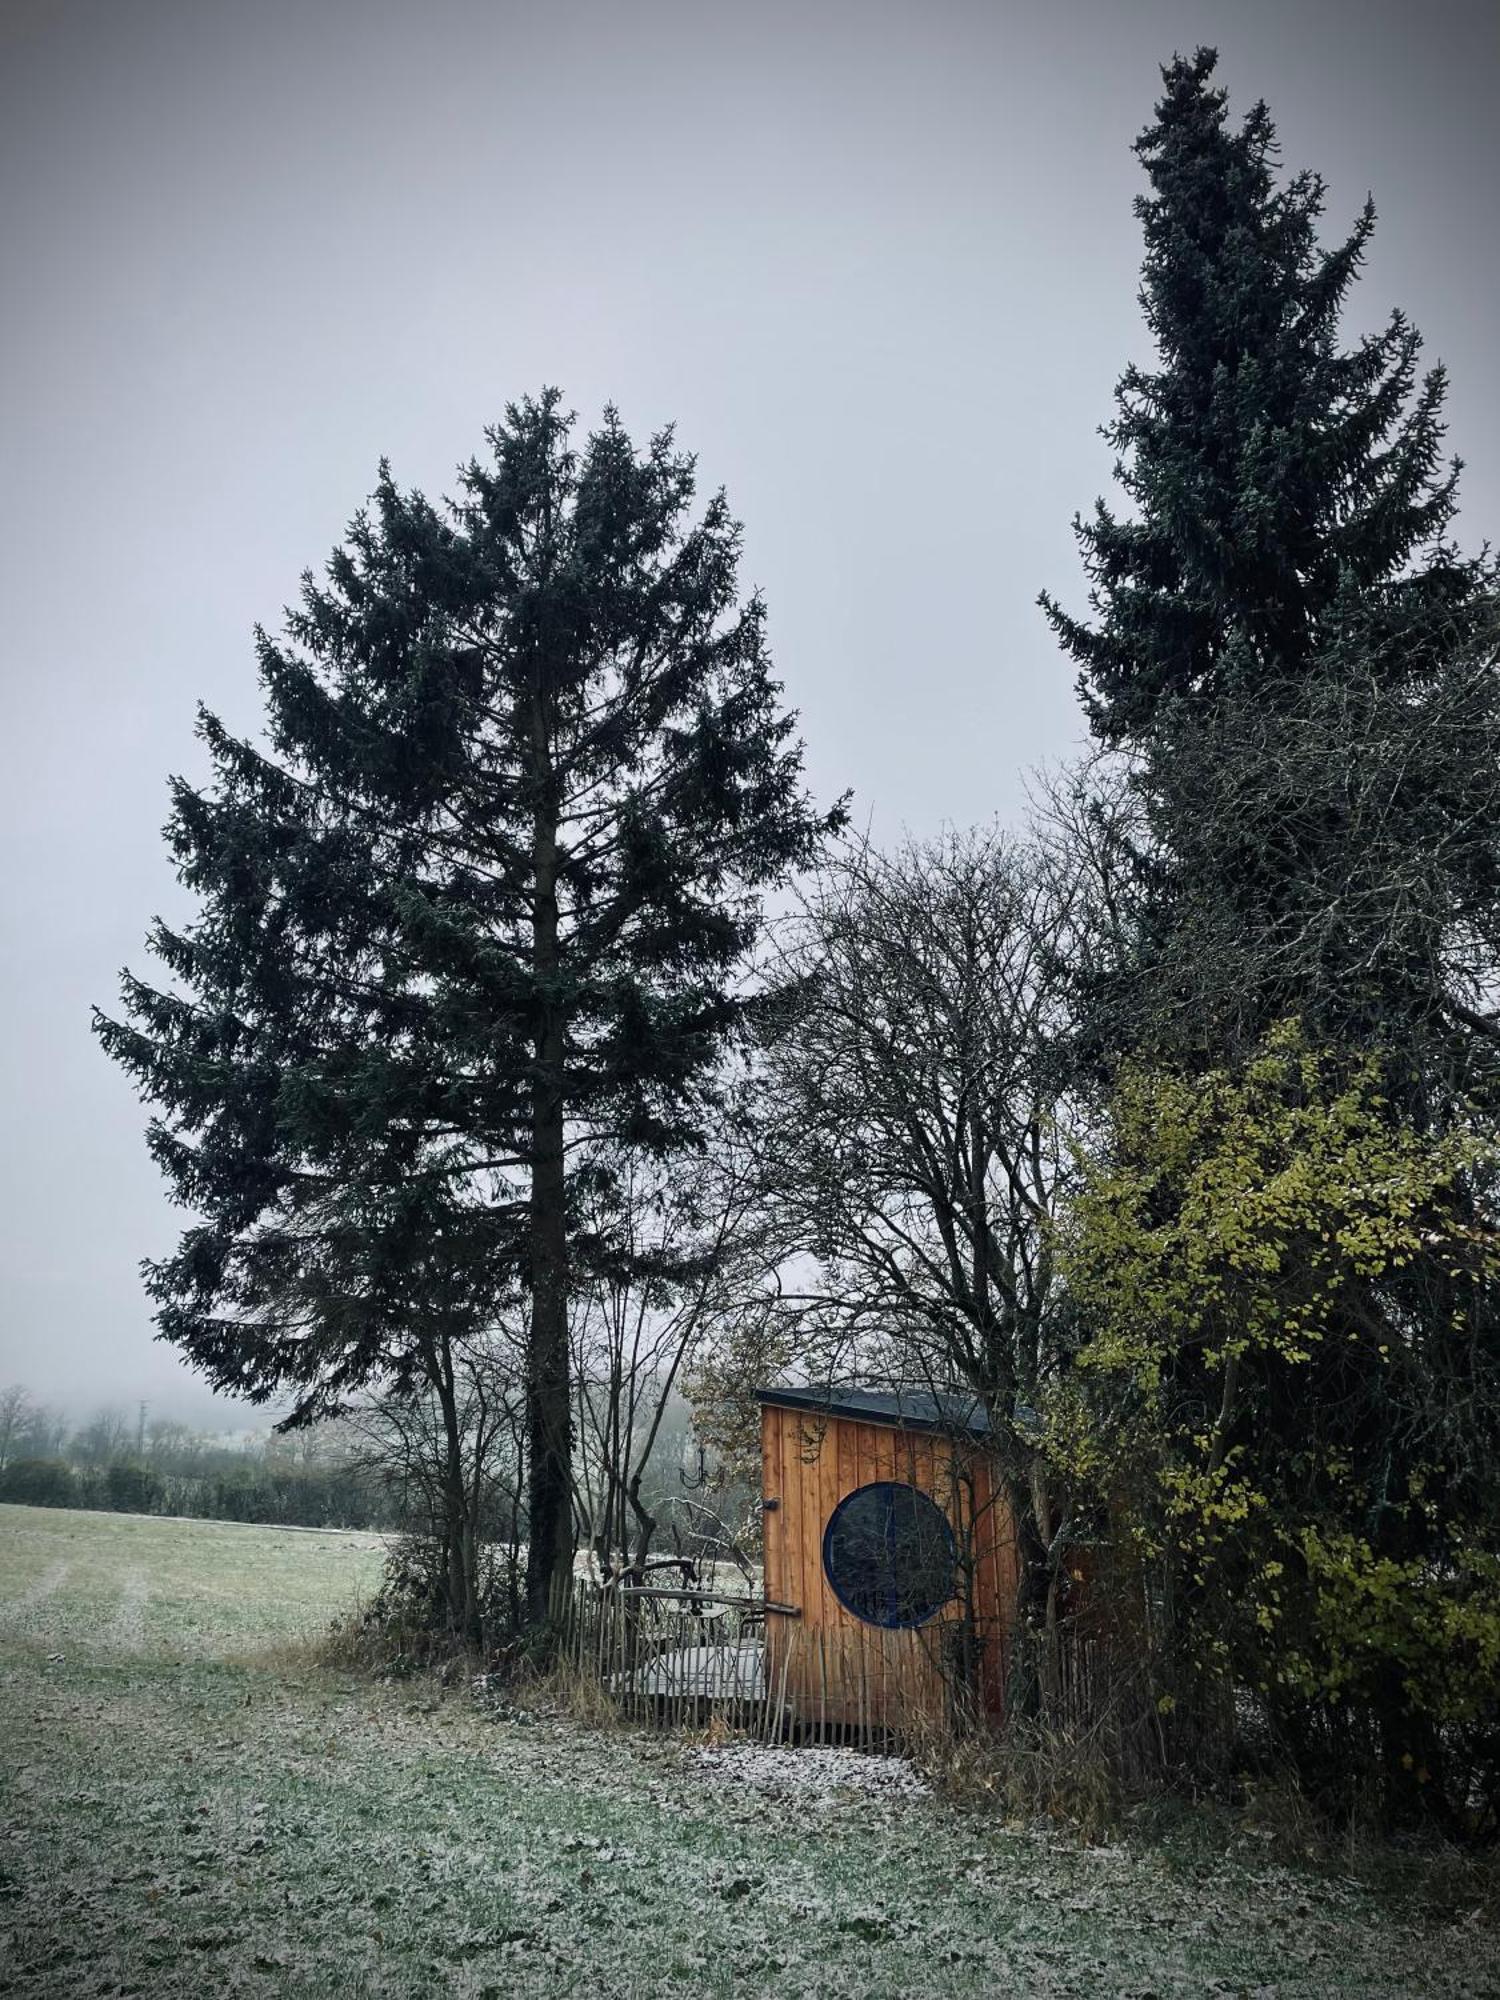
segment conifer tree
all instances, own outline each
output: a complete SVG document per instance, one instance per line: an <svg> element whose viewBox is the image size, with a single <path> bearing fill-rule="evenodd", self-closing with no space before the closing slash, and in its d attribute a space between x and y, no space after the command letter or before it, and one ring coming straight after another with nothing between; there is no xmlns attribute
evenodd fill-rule
<svg viewBox="0 0 1500 2000"><path fill-rule="evenodd" d="M1500 1549L1499 1332L1494 1272L1478 1253L1495 1235L1490 1137L1500 1092L1494 995L1500 970L1500 684L1496 568L1449 543L1459 466L1443 463L1443 372L1419 373L1419 336L1398 312L1380 332L1342 347L1338 323L1375 224L1368 204L1344 242L1319 247L1323 185L1313 173L1278 179L1274 129L1263 104L1233 127L1209 50L1170 64L1155 121L1137 144L1150 189L1137 205L1146 243L1142 298L1157 365L1125 371L1111 428L1127 510L1100 506L1077 530L1092 588L1089 621L1042 600L1079 676L1093 733L1127 770L1122 862L1100 901L1113 928L1080 997L1092 1073L1114 1087L1095 1180L1138 1175L1141 1203L1092 1242L1102 1286L1159 1346L1145 1372L1105 1368L1094 1379L1100 1409L1155 1396L1205 1458L1207 1482L1243 1478L1256 1490L1257 1532L1224 1533L1223 1620L1207 1634L1310 1776L1346 1794L1379 1754L1392 1806L1425 1773L1428 1803L1459 1797L1475 1764L1442 1765L1466 1729L1491 1770L1497 1712L1424 1707L1395 1628L1367 1630L1361 1687L1331 1719L1294 1666L1317 1649L1315 1549L1338 1546L1361 1575L1418 1577L1457 1632ZM1198 1171L1168 1111L1213 1093L1266 1087L1293 1135L1320 1090L1345 1114L1352 1078L1364 1078L1366 1130L1346 1133L1352 1218L1277 1235L1273 1211L1279 1188L1324 1189L1331 1175L1301 1138L1272 1167L1237 1135ZM1444 1218L1334 1289L1320 1286L1329 1243L1357 1262L1397 1181L1361 1158L1438 1162L1474 1140L1444 1191ZM1256 1534L1273 1539L1304 1621L1254 1618ZM1185 1625L1205 1617L1202 1554L1167 1528L1156 1520ZM1170 1217L1183 1226L1166 1263L1177 1291L1169 1304L1123 1274ZM1233 1282L1216 1317L1191 1262L1222 1247ZM1272 1309L1288 1295L1316 1296L1305 1339ZM1170 1454L1150 1470L1160 1495L1194 1472ZM1117 829L1100 814L1100 852Z"/></svg>
<svg viewBox="0 0 1500 2000"><path fill-rule="evenodd" d="M528 1392L530 1607L538 1616L572 1556L568 1299L579 1268L622 1250L601 1237L612 1159L689 1159L715 1120L720 1060L749 1000L746 972L765 888L810 858L825 827L801 788L801 753L768 665L761 600L738 598L739 531L719 494L694 518L694 465L665 432L636 450L613 411L577 451L556 391L511 407L446 508L398 489L388 469L319 582L309 576L283 642L258 635L268 743L240 741L203 715L214 778L203 790L177 782L168 837L200 913L186 928L157 925L150 944L174 983L125 978L126 1020L98 1019L103 1041L158 1109L150 1142L178 1198L197 1214L175 1256L148 1269L162 1331L220 1386L261 1398L297 1389L294 1419L309 1420L367 1381L442 1380L444 1345L521 1306Z"/></svg>
<svg viewBox="0 0 1500 2000"><path fill-rule="evenodd" d="M1112 985L1093 993L1099 1036L1118 1052L1143 1034L1209 1062L1254 1043L1281 1014L1366 1042L1402 1023L1413 1034L1454 1027L1475 968L1450 957L1472 916L1493 903L1498 848L1482 811L1500 731L1494 672L1496 570L1444 540L1456 505L1457 462L1443 464L1443 370L1419 374L1420 336L1398 311L1379 332L1342 347L1338 324L1375 225L1369 202L1342 243L1320 247L1323 181L1307 171L1279 181L1274 127L1263 103L1234 127L1208 49L1167 66L1156 119L1136 144L1150 187L1135 205L1146 238L1141 299L1158 363L1124 371L1110 427L1126 511L1100 503L1076 528L1091 586L1092 621L1041 600L1073 660L1090 725L1102 744L1129 754L1144 825L1134 877L1132 950Z"/></svg>

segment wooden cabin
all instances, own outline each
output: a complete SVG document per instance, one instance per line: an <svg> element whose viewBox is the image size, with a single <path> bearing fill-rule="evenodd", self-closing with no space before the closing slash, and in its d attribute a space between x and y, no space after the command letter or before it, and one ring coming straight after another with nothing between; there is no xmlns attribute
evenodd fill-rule
<svg viewBox="0 0 1500 2000"><path fill-rule="evenodd" d="M987 1412L970 1398L926 1392L774 1388L757 1391L761 1405L767 1679L772 1696L814 1729L865 1733L929 1712L935 1716L965 1687L992 1713L1002 1706L1009 1609L1014 1602L1018 1555L1009 1513L993 1476Z"/></svg>

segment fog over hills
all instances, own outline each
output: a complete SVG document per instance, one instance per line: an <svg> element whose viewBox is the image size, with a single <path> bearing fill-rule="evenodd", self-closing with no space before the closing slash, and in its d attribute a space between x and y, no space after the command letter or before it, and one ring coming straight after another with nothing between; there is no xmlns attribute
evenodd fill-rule
<svg viewBox="0 0 1500 2000"><path fill-rule="evenodd" d="M0 384L0 557L7 613L0 677L0 818L8 864L0 894L0 1376L80 1412L139 1400L196 1424L266 1420L210 1399L152 1333L137 1268L180 1228L142 1143L143 1111L88 1034L155 913L183 914L160 838L168 772L200 772L192 725L199 699L243 731L258 721L251 625L276 624L304 566L320 566L388 453L399 480L441 494L507 399L556 381L587 421L612 398L635 436L670 421L745 523L745 581L765 589L777 668L802 719L811 785L824 801L852 786L856 817L880 836L1024 813L1024 771L1072 753L1082 733L1070 679L1034 601L1044 585L1076 608L1084 592L1069 519L1110 484L1110 455L1096 434L1124 363L1142 357L1132 151L1173 50L1215 40L1236 109L1269 99L1287 165L1326 173L1332 237L1373 189L1381 218L1348 332L1403 304L1451 373L1450 441L1468 460L1459 533L1473 547L1500 521L1500 402L1493 389L1500 14L1491 1L1083 0L874 0L874 4L442 0L420 9L380 1L26 0L0 19L0 236L11 273Z"/></svg>

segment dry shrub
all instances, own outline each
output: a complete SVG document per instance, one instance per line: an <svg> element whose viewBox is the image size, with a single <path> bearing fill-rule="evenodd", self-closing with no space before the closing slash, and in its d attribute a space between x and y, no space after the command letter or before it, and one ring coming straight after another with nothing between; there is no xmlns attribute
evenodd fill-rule
<svg viewBox="0 0 1500 2000"><path fill-rule="evenodd" d="M571 1658L559 1655L546 1667L535 1671L522 1665L516 1678L524 1681L529 1705L554 1713L592 1731L614 1731L625 1727L620 1705L597 1675Z"/></svg>
<svg viewBox="0 0 1500 2000"><path fill-rule="evenodd" d="M1118 1824L1127 1805L1101 1732L1050 1727L1040 1722L1018 1721L1003 1727L971 1726L955 1730L934 1720L902 1732L902 1748L943 1797L960 1806L996 1811L1011 1822L1032 1823L1044 1819L1069 1826L1086 1844L1105 1838Z"/></svg>
<svg viewBox="0 0 1500 2000"><path fill-rule="evenodd" d="M333 1669L399 1679L429 1675L444 1676L450 1680L474 1668L474 1656L447 1635L420 1624L389 1616L375 1615L369 1608L334 1622L316 1646L317 1663Z"/></svg>
<svg viewBox="0 0 1500 2000"><path fill-rule="evenodd" d="M748 1739L748 1731L736 1731L722 1712L715 1711L710 1716L702 1732L702 1741L705 1746L713 1748L723 1748L736 1739Z"/></svg>
<svg viewBox="0 0 1500 2000"><path fill-rule="evenodd" d="M434 1676L448 1686L479 1670L504 1663L520 1649L513 1629L517 1579L510 1549L484 1550L480 1566L480 1610L487 1639L485 1646L469 1644L454 1634L447 1618L442 1547L431 1537L408 1533L390 1539L380 1584L371 1598L350 1615L334 1622L317 1648L319 1661L327 1666L400 1678L412 1675ZM534 1649L545 1635L532 1630L527 1641Z"/></svg>
<svg viewBox="0 0 1500 2000"><path fill-rule="evenodd" d="M327 1670L342 1671L349 1665L343 1654L347 1628L353 1620L341 1620L326 1632L301 1635L286 1635L262 1644L226 1651L222 1656L225 1665L268 1672L284 1679L297 1679Z"/></svg>
<svg viewBox="0 0 1500 2000"><path fill-rule="evenodd" d="M1384 1900L1405 1902L1423 1919L1469 1922L1487 1927L1500 1926L1500 1848L1457 1844L1435 1835L1392 1835L1385 1817L1383 1792L1374 1777L1354 1799L1335 1813L1309 1797L1290 1768L1246 1785L1243 1801L1229 1817L1236 1844L1254 1842L1275 1859L1359 1880Z"/></svg>

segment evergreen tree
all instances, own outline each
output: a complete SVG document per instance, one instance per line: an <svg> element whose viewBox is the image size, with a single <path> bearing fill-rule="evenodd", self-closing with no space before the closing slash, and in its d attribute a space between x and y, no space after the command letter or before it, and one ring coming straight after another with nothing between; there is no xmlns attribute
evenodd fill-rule
<svg viewBox="0 0 1500 2000"><path fill-rule="evenodd" d="M1135 857L1132 950L1113 983L1093 995L1099 1035L1117 1053L1144 1034L1208 1062L1255 1043L1272 1020L1295 1010L1317 1027L1368 1042L1400 1021L1413 1033L1452 1028L1477 987L1472 964L1453 960L1499 883L1491 775L1500 732L1495 676L1495 568L1463 557L1443 538L1456 506L1457 462L1442 464L1444 373L1417 374L1421 338L1398 311L1380 332L1341 348L1338 323L1375 223L1370 204L1336 248L1318 245L1324 183L1308 172L1278 184L1275 130L1263 103L1233 128L1208 49L1168 66L1156 120L1136 144L1151 187L1136 203L1146 242L1141 299L1159 365L1126 369L1108 429L1128 512L1104 504L1076 527L1091 585L1092 623L1041 600L1080 673L1080 690L1095 736L1130 755L1144 827Z"/></svg>
<svg viewBox="0 0 1500 2000"><path fill-rule="evenodd" d="M198 1214L174 1257L148 1270L161 1329L221 1386L260 1398L298 1388L294 1420L315 1417L372 1380L443 1385L446 1349L524 1300L529 1444L530 1606L539 1615L572 1553L568 1303L578 1268L622 1252L579 1218L608 1212L610 1159L690 1157L716 1116L720 1060L750 999L746 971L765 888L810 858L825 827L801 790L801 754L769 669L760 599L738 600L739 531L719 494L693 519L694 466L665 432L637 452L612 410L578 452L555 390L511 407L445 509L396 488L388 469L319 583L308 576L284 643L258 635L269 745L240 741L203 715L215 776L204 791L177 782L168 837L201 914L181 931L157 924L150 944L176 985L125 978L126 1021L98 1019L104 1042L159 1108L151 1143L179 1199Z"/></svg>
<svg viewBox="0 0 1500 2000"><path fill-rule="evenodd" d="M1493 1268L1450 1247L1494 1240L1495 977L1500 970L1500 685L1495 565L1463 558L1447 540L1459 466L1441 463L1443 374L1418 375L1419 338L1402 316L1345 349L1337 325L1374 225L1369 206L1341 245L1318 247L1323 184L1306 172L1279 183L1273 125L1261 104L1235 129L1208 50L1166 68L1164 98L1137 148L1151 187L1138 206L1146 243L1142 299L1158 366L1126 370L1110 431L1129 511L1100 507L1077 529L1092 587L1092 622L1042 601L1073 660L1093 731L1128 771L1123 864L1102 903L1116 928L1080 997L1094 1070L1115 1086L1096 1177L1137 1175L1142 1197L1105 1245L1106 1291L1168 1221L1184 1220L1168 1263L1181 1281L1183 1243L1226 1248L1226 1307L1215 1318L1193 1282L1170 1309L1126 1284L1127 1318L1161 1340L1146 1371L1112 1385L1127 1404L1145 1381L1217 1478L1241 1480L1256 1494L1257 1533L1224 1534L1220 1640L1241 1700L1261 1703L1309 1773L1346 1788L1377 1745L1392 1801L1413 1769L1432 1776L1428 1797L1454 1802L1465 1782L1438 1782L1457 1718L1424 1707L1394 1631L1371 1632L1360 1685L1332 1724L1292 1664L1316 1651L1314 1548L1353 1551L1364 1575L1419 1577L1457 1631L1500 1546L1496 1464L1500 1337ZM1277 1235L1271 1207L1280 1186L1321 1187L1328 1174L1300 1137L1306 1101L1363 1083L1369 1157L1438 1161L1473 1136L1444 1192L1444 1219L1332 1288L1320 1283L1331 1242L1356 1265L1396 1181L1351 1175L1350 1217ZM1289 1157L1226 1143L1197 1161L1167 1114L1174 1104L1256 1088L1280 1098L1263 1127L1293 1133ZM1306 1623L1248 1620L1257 1534L1277 1539ZM1156 1521L1185 1630L1205 1616L1202 1549ZM1277 1337L1257 1339L1257 1320L1285 1296L1317 1299L1305 1325L1271 1319ZM1490 1708L1464 1722L1495 1737ZM1183 1465L1153 1468L1164 1492Z"/></svg>

